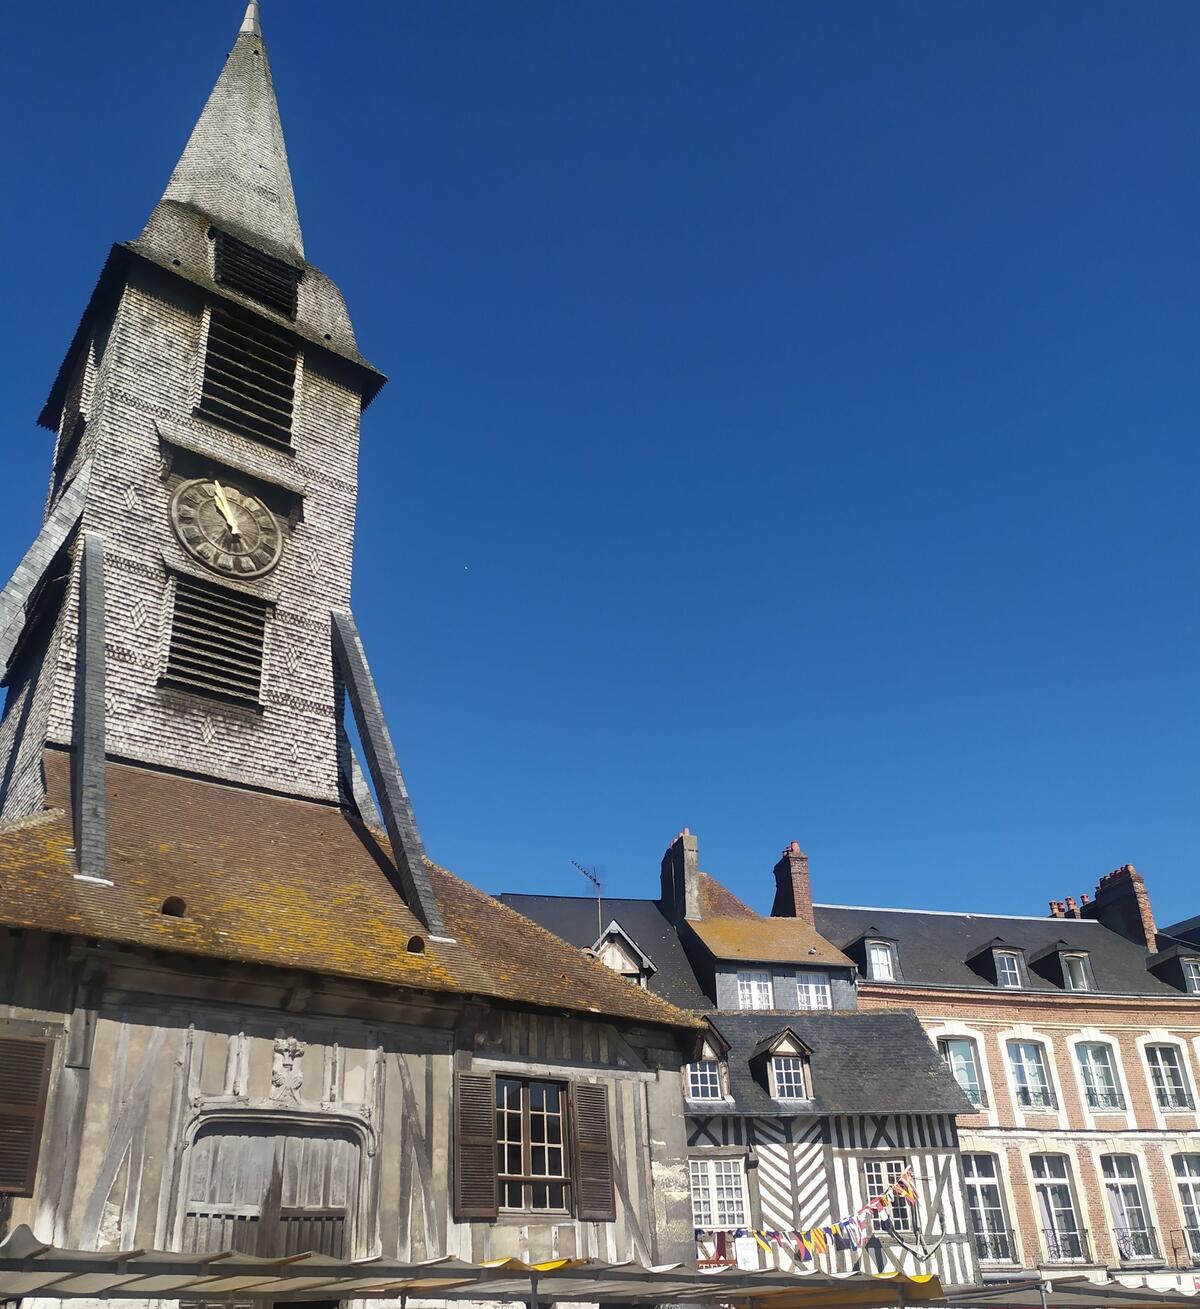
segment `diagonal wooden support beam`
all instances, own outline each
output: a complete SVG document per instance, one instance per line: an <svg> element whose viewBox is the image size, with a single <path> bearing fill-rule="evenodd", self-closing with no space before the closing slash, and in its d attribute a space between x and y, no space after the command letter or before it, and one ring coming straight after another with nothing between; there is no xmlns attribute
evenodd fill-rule
<svg viewBox="0 0 1200 1309"><path fill-rule="evenodd" d="M435 937L445 935L440 913L432 887L422 841L356 624L350 611L332 611L332 647L337 668L344 681L365 756L387 830L406 903Z"/></svg>
<svg viewBox="0 0 1200 1309"><path fill-rule="evenodd" d="M0 671L5 667L25 626L27 604L52 561L80 519L90 475L90 460L75 476L49 515L38 534L0 594Z"/></svg>
<svg viewBox="0 0 1200 1309"><path fill-rule="evenodd" d="M73 732L73 815L79 876L106 882L105 712L105 606L103 537L86 531L82 542Z"/></svg>

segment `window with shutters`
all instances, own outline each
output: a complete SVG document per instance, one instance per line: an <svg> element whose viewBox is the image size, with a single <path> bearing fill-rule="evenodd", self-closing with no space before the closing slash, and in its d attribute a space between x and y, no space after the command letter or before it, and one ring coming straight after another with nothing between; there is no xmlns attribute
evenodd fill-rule
<svg viewBox="0 0 1200 1309"><path fill-rule="evenodd" d="M52 1038L0 1037L0 1195L32 1196L34 1188L53 1052Z"/></svg>
<svg viewBox="0 0 1200 1309"><path fill-rule="evenodd" d="M253 312L231 304L214 304L211 309L200 402L196 412L245 436L290 448L298 351L287 334Z"/></svg>
<svg viewBox="0 0 1200 1309"><path fill-rule="evenodd" d="M268 604L264 601L181 574L175 578L174 609L164 682L189 690L256 705L260 695Z"/></svg>
<svg viewBox="0 0 1200 1309"><path fill-rule="evenodd" d="M297 305L297 289L302 276L301 269L266 253L226 233L214 229L211 233L215 247L214 262L215 280L249 298L290 318L295 318Z"/></svg>
<svg viewBox="0 0 1200 1309"><path fill-rule="evenodd" d="M495 1218L500 1213L572 1213L583 1221L612 1221L616 1217L607 1087L594 1083L565 1084L557 1081L459 1072L455 1079L454 1210L457 1219Z"/></svg>

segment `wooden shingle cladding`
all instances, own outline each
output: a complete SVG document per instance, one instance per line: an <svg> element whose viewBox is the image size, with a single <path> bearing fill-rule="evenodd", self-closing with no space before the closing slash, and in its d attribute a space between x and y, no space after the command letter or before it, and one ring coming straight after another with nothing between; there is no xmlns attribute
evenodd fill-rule
<svg viewBox="0 0 1200 1309"><path fill-rule="evenodd" d="M0 1194L28 1196L33 1193L42 1134L54 1045L51 1038L0 1035Z"/></svg>

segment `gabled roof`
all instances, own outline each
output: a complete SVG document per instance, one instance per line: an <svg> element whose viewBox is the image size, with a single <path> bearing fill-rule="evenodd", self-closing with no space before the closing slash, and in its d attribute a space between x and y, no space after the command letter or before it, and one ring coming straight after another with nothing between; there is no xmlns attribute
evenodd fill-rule
<svg viewBox="0 0 1200 1309"><path fill-rule="evenodd" d="M674 926L653 900L604 897L603 916L617 922L653 959L657 970L647 980L648 991L684 1008L705 1009L711 1004L699 984ZM596 901L594 897L538 895L504 893L498 897L500 902L521 913L580 950L588 949L595 943L597 926Z"/></svg>
<svg viewBox="0 0 1200 1309"><path fill-rule="evenodd" d="M969 967L968 961L998 937L1004 949L1024 949L1027 958L1063 940L1068 950L1088 952L1098 993L1179 998L1180 991L1147 969L1148 950L1091 919L1010 917L819 904L813 907L819 931L844 948L872 927L896 940L904 984L995 991L995 986ZM1062 994L1062 987L1035 973L1030 973L1024 990Z"/></svg>
<svg viewBox="0 0 1200 1309"><path fill-rule="evenodd" d="M732 1110L722 1107L721 1112L742 1115L780 1115L781 1107L755 1075L750 1063L786 1029L808 1047L813 1099L805 1114L953 1114L974 1112L912 1011L854 1013L806 1012L723 1011L711 1015L711 1020L729 1044L728 1063Z"/></svg>
<svg viewBox="0 0 1200 1309"><path fill-rule="evenodd" d="M625 944L638 961L641 967L647 974L651 974L657 970L653 961L641 948L637 943L621 926L614 918L596 940L591 948L593 953L598 953L605 943L615 937L620 938Z"/></svg>
<svg viewBox="0 0 1200 1309"><path fill-rule="evenodd" d="M634 985L432 862L430 876L450 940L432 938L401 898L386 837L327 805L111 762L106 766L109 887L75 878L70 796L70 755L49 749L43 755L50 809L27 819L0 825L0 922L10 926L415 989L471 995L531 1006L692 1029L703 1022ZM185 901L183 917L160 912L169 896Z"/></svg>

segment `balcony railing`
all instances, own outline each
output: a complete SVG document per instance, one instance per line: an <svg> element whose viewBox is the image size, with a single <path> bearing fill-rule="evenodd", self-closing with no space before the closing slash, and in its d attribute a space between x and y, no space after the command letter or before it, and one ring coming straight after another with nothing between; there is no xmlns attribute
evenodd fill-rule
<svg viewBox="0 0 1200 1309"><path fill-rule="evenodd" d="M1166 1088L1160 1087L1155 1089L1159 1108L1170 1111L1175 1110L1189 1111L1194 1107L1191 1096L1187 1090L1182 1088Z"/></svg>
<svg viewBox="0 0 1200 1309"><path fill-rule="evenodd" d="M1161 1259L1156 1232L1150 1227L1135 1229L1114 1229L1114 1239L1119 1257L1122 1262L1157 1260Z"/></svg>
<svg viewBox="0 0 1200 1309"><path fill-rule="evenodd" d="M1087 1231L1082 1229L1073 1231L1060 1229L1053 1230L1041 1229L1048 1263L1090 1262L1090 1250Z"/></svg>
<svg viewBox="0 0 1200 1309"><path fill-rule="evenodd" d="M1017 1098L1018 1104L1025 1108L1044 1109L1052 1109L1056 1107L1055 1099L1052 1091L1048 1088L1024 1086L1017 1086Z"/></svg>
<svg viewBox="0 0 1200 1309"><path fill-rule="evenodd" d="M997 1262L1010 1263L1015 1261L1014 1246L1010 1233L1006 1231L991 1231L983 1233L973 1233L973 1239L977 1258L982 1262Z"/></svg>
<svg viewBox="0 0 1200 1309"><path fill-rule="evenodd" d="M1123 1110L1125 1106L1124 1098L1120 1091L1114 1088L1087 1087L1087 1103L1089 1108L1095 1110Z"/></svg>
<svg viewBox="0 0 1200 1309"><path fill-rule="evenodd" d="M960 1082L960 1087L972 1105L978 1108L985 1108L987 1105L987 1100L982 1088L978 1085L964 1084Z"/></svg>

